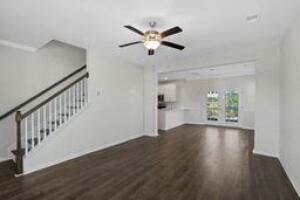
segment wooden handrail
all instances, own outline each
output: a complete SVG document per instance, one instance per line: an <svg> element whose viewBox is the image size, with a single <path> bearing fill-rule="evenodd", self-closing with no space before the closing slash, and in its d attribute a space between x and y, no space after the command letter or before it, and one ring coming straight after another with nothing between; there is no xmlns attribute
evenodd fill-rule
<svg viewBox="0 0 300 200"><path fill-rule="evenodd" d="M88 72L86 73L82 76L77 79L71 83L67 85L67 86L57 92L50 97L45 100L36 106L25 113L20 115L22 120L29 116L30 115L43 106L48 103L55 98L64 92L68 89L71 88L71 87L85 78L88 78L89 77L89 73Z"/></svg>
<svg viewBox="0 0 300 200"><path fill-rule="evenodd" d="M30 103L36 99L40 97L46 93L50 90L54 88L60 84L64 82L73 76L77 74L87 68L86 65L78 69L72 73L58 81L49 87L40 92L34 96L30 98L24 102L20 104L14 108L7 112L1 116L0 117L0 121L14 113L23 107Z"/></svg>

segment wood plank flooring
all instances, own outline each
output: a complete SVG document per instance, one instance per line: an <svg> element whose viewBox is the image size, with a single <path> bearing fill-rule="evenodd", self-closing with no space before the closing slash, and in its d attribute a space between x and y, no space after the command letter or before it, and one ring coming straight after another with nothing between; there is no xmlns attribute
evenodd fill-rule
<svg viewBox="0 0 300 200"><path fill-rule="evenodd" d="M11 163L0 164L0 200L6 200L90 200L294 200L299 199L277 159L252 154L254 133L250 131L235 129L190 125L185 125L160 134L157 138L144 137L63 163L29 175L17 178L13 178Z"/></svg>

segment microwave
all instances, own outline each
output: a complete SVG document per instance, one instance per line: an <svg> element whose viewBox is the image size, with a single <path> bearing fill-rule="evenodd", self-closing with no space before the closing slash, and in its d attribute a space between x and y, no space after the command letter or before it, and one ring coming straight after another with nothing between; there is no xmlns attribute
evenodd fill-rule
<svg viewBox="0 0 300 200"><path fill-rule="evenodd" d="M158 101L160 102L164 102L164 95L158 95Z"/></svg>

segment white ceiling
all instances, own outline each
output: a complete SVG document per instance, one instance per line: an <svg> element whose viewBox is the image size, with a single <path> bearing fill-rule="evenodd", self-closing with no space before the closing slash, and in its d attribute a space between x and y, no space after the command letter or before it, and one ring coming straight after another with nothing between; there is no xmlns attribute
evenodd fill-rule
<svg viewBox="0 0 300 200"><path fill-rule="evenodd" d="M154 0L150 1L136 0L30 0L23 1L17 0L0 0L0 40L21 44L29 47L38 48L54 39L82 47L99 47L109 53L135 63L142 63L149 59L143 46L139 45L122 49L116 47L120 44L135 41L139 39L138 35L122 27L124 25L132 25L142 30L147 30L149 20L155 20L158 24L157 30L161 31L174 26L179 26L185 29L183 33L168 38L168 40L185 45L186 49L182 52L162 46L157 52L155 58L158 62L168 60L183 59L213 51L224 47L228 48L256 42L279 40L286 31L291 20L299 9L298 4L300 0L178 0ZM257 23L246 23L246 17L257 13L261 16Z"/></svg>
<svg viewBox="0 0 300 200"><path fill-rule="evenodd" d="M255 75L256 72L255 67L255 62L248 62L246 63L238 63L225 65L206 68L198 68L186 70L181 70L165 73L160 73L158 77L160 83L161 82L168 82L184 80L195 80L210 79L215 78L234 77L238 76Z"/></svg>

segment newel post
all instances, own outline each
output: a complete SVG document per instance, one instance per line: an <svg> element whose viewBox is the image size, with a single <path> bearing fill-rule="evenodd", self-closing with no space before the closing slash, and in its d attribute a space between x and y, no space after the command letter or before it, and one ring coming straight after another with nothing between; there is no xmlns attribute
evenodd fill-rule
<svg viewBox="0 0 300 200"><path fill-rule="evenodd" d="M21 132L21 127L22 115L20 111L17 111L15 117L17 128L16 136L17 140L17 144L16 145L17 149L16 154L16 174L18 175L23 173L23 153L22 149Z"/></svg>

